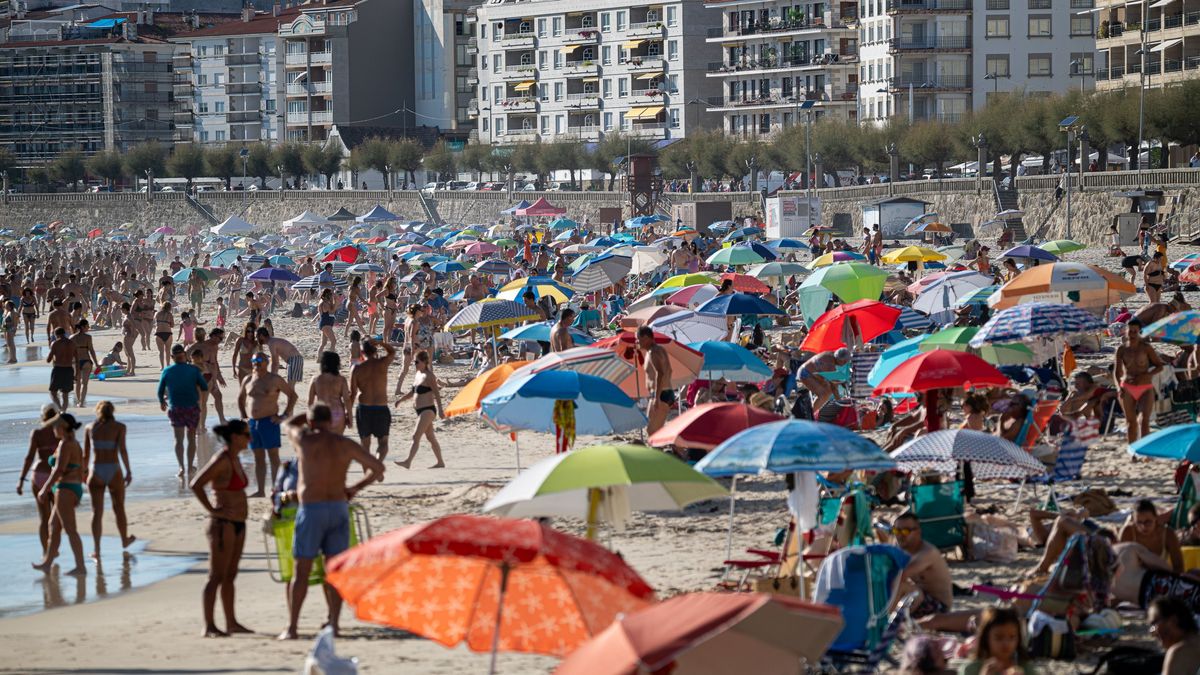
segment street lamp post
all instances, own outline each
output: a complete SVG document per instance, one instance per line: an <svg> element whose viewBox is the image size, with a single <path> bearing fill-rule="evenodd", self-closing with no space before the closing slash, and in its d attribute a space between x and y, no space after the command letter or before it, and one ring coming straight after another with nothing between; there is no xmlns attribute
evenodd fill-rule
<svg viewBox="0 0 1200 675"><path fill-rule="evenodd" d="M154 183L153 178L153 170L149 168L144 170L147 180L147 201L149 202L153 200Z"/></svg>
<svg viewBox="0 0 1200 675"><path fill-rule="evenodd" d="M812 221L813 188L814 178L812 174L812 157L811 140L812 118L812 109L816 102L811 100L805 100L797 106L797 115L800 110L804 110L806 119L805 138L806 170L806 182L807 188L806 192L807 212L810 227L814 225Z"/></svg>
<svg viewBox="0 0 1200 675"><path fill-rule="evenodd" d="M284 168L282 164L278 164L276 168L280 176L281 184L279 192L280 196L280 201L284 201L284 196L286 185L284 174Z"/></svg>
<svg viewBox="0 0 1200 675"><path fill-rule="evenodd" d="M1079 118L1075 115L1071 115L1059 122L1059 129L1065 132L1067 141L1066 158L1066 171L1064 175L1066 215L1066 238L1070 240L1072 233L1071 175L1073 162L1071 148L1073 136L1079 128Z"/></svg>
<svg viewBox="0 0 1200 675"><path fill-rule="evenodd" d="M388 200L391 201L391 193L393 188L392 167L389 165L384 165L384 174L385 186L388 191Z"/></svg>
<svg viewBox="0 0 1200 675"><path fill-rule="evenodd" d="M247 172L247 163L249 151L246 147L242 147L239 151L239 156L241 157L243 164L242 188L243 194L243 212L245 212L248 207Z"/></svg>

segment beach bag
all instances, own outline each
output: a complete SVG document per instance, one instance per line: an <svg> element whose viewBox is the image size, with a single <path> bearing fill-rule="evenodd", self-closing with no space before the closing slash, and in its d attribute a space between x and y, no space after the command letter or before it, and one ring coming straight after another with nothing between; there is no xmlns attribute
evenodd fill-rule
<svg viewBox="0 0 1200 675"><path fill-rule="evenodd" d="M1152 675L1163 671L1164 654L1156 650L1133 646L1118 646L1101 656L1095 669L1091 671L1090 675L1098 675L1102 672L1108 675Z"/></svg>
<svg viewBox="0 0 1200 675"><path fill-rule="evenodd" d="M1078 656L1075 641L1075 636L1066 620L1055 618L1041 611L1035 611L1030 615L1029 624L1029 652L1032 658L1045 658L1068 661L1073 660Z"/></svg>
<svg viewBox="0 0 1200 675"><path fill-rule="evenodd" d="M1090 489L1075 496L1072 501L1076 506L1087 510L1089 516L1095 518L1102 517L1117 511L1117 506L1110 496L1102 489Z"/></svg>
<svg viewBox="0 0 1200 675"><path fill-rule="evenodd" d="M1019 533L1016 527L1004 518L985 516L968 518L968 523L971 540L970 552L972 560L981 560L999 563L1012 563L1017 559L1018 553Z"/></svg>

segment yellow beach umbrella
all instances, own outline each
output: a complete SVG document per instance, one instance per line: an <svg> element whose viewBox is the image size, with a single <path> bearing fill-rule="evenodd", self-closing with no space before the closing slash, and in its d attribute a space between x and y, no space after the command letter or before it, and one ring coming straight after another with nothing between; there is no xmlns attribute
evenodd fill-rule
<svg viewBox="0 0 1200 675"><path fill-rule="evenodd" d="M945 260L948 256L930 248L919 246L908 246L903 248L892 251L882 256L881 261L887 264L896 264L908 262L929 262Z"/></svg>

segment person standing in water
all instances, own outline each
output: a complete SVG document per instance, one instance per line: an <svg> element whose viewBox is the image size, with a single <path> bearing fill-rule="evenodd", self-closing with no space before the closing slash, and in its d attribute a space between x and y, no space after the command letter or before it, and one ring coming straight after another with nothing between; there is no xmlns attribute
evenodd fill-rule
<svg viewBox="0 0 1200 675"><path fill-rule="evenodd" d="M17 486L17 495L23 495L23 485L32 466L33 473L31 486L38 512L39 522L39 536L44 555L48 549L50 518L53 506L53 496L45 500L40 499L39 494L49 479L52 472L52 467L49 461L53 458L58 445L58 441L53 428L39 426L30 433L29 446ZM40 419L44 423L53 418L57 413L56 407L50 404L43 406Z"/></svg>
<svg viewBox="0 0 1200 675"><path fill-rule="evenodd" d="M83 450L74 435L81 425L69 413L60 413L43 424L43 428L52 428L59 442L54 455L49 461L52 471L45 485L38 493L38 501L48 501L52 493L54 497L49 540L42 562L32 564L33 569L48 573L59 552L62 534L66 533L75 561L75 567L65 574L84 577L87 573L84 560L82 541L77 529L76 510L84 495L84 461Z"/></svg>
<svg viewBox="0 0 1200 675"><path fill-rule="evenodd" d="M126 426L114 419L114 405L109 401L102 401L95 406L96 420L84 429L84 454L85 466L90 466L87 483L93 510L91 527L94 541L93 559L99 560L104 506L104 494L107 489L111 497L114 516L123 548L128 548L137 538L129 535L124 503L126 487L133 481L126 443Z"/></svg>
<svg viewBox="0 0 1200 675"><path fill-rule="evenodd" d="M86 399L91 375L98 361L94 348L93 340L89 332L89 322L84 318L77 323L75 333L71 336L71 340L75 347L76 354L75 391L77 406L82 407L86 406Z"/></svg>

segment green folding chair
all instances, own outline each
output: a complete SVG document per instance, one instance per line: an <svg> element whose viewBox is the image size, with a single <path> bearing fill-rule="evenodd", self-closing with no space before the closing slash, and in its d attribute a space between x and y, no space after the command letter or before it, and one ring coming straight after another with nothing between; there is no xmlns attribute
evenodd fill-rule
<svg viewBox="0 0 1200 675"><path fill-rule="evenodd" d="M942 483L909 486L910 507L920 523L923 539L941 550L959 548L965 552L967 541L966 524L964 516L965 501L963 497L961 480Z"/></svg>

